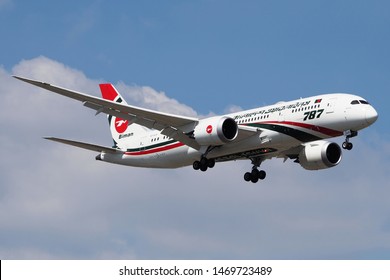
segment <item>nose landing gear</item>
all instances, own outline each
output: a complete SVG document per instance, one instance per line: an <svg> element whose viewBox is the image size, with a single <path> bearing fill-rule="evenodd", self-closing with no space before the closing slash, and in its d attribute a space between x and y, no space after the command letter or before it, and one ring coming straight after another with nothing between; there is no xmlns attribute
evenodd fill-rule
<svg viewBox="0 0 390 280"><path fill-rule="evenodd" d="M344 134L346 137L346 139L344 143L343 141L342 148L348 150L352 150L353 146L353 145L349 140L349 139L358 135L358 132L356 131L348 130L344 132Z"/></svg>

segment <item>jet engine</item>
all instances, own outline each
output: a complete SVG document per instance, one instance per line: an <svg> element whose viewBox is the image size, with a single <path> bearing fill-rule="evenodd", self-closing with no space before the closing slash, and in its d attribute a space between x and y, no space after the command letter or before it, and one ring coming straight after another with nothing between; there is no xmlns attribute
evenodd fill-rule
<svg viewBox="0 0 390 280"><path fill-rule="evenodd" d="M340 163L342 156L342 152L340 147L337 143L325 141L319 140L321 141L316 141L305 144L298 157L300 165L304 168L308 170L315 170L324 169L336 166Z"/></svg>
<svg viewBox="0 0 390 280"><path fill-rule="evenodd" d="M234 119L224 116L218 116L216 117L212 117L200 120L194 130L193 135L196 141L201 145L211 145L215 146L224 144L234 140L237 136L238 132L238 128L237 124Z"/></svg>

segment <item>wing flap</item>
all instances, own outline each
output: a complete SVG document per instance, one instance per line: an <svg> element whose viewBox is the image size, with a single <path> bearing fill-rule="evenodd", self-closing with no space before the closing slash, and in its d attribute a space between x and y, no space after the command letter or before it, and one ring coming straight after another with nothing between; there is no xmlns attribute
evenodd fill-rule
<svg viewBox="0 0 390 280"><path fill-rule="evenodd" d="M238 125L238 134L235 140L235 142L238 142L246 139L250 137L258 135L258 136L261 134L262 130L258 128L242 125Z"/></svg>
<svg viewBox="0 0 390 280"><path fill-rule="evenodd" d="M165 135L171 138L179 141L186 145L195 149L195 150L199 150L201 146L197 143L195 139L190 138L187 134L183 133L182 131L172 127L165 127L161 132L161 134Z"/></svg>

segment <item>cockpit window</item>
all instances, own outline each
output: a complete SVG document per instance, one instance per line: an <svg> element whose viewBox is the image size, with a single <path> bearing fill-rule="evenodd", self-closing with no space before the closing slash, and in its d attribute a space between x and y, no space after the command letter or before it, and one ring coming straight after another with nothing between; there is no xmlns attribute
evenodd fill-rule
<svg viewBox="0 0 390 280"><path fill-rule="evenodd" d="M361 105L362 104L364 104L368 105L370 103L364 100L360 100Z"/></svg>
<svg viewBox="0 0 390 280"><path fill-rule="evenodd" d="M358 100L354 100L350 103L353 105L360 104Z"/></svg>

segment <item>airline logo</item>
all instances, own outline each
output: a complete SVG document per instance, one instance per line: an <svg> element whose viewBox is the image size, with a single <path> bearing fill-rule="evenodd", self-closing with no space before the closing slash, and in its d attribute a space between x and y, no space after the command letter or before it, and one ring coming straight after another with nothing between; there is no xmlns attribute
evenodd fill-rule
<svg viewBox="0 0 390 280"><path fill-rule="evenodd" d="M212 125L208 125L206 129L206 132L209 134L211 134L213 129Z"/></svg>
<svg viewBox="0 0 390 280"><path fill-rule="evenodd" d="M122 133L125 132L128 127L129 123L129 121L128 120L124 120L118 117L116 117L114 125L115 125L115 128L118 133Z"/></svg>

